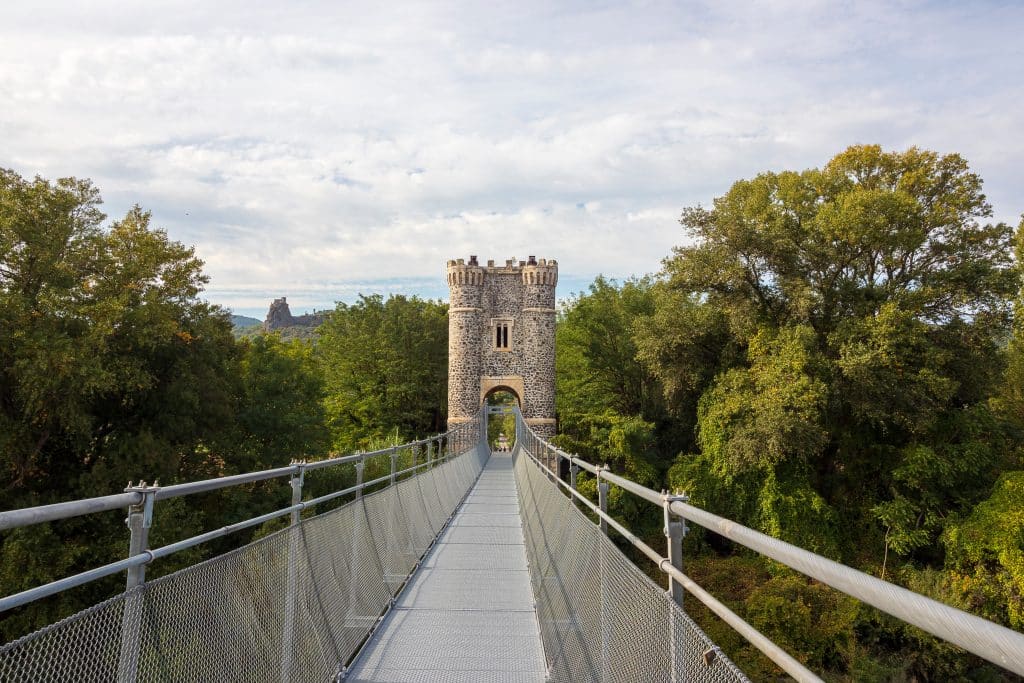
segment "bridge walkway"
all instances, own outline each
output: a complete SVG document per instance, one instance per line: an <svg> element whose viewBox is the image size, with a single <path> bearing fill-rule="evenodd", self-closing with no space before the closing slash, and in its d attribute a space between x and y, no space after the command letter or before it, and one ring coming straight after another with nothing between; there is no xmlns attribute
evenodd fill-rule
<svg viewBox="0 0 1024 683"><path fill-rule="evenodd" d="M511 454L495 452L450 524L397 599L397 603L369 641L344 681L388 682L443 681L447 683L531 683L545 680L546 671L526 556Z"/></svg>

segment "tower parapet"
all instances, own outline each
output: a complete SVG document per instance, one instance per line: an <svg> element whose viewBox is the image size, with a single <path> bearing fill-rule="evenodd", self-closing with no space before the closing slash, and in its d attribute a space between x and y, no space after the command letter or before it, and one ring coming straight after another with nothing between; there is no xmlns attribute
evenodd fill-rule
<svg viewBox="0 0 1024 683"><path fill-rule="evenodd" d="M478 307L481 289L484 283L484 269L477 264L475 257L471 257L469 265L465 263L463 259L449 260L447 268L447 279L450 290L450 304L452 308L471 307Z"/></svg>
<svg viewBox="0 0 1024 683"><path fill-rule="evenodd" d="M449 260L447 266L447 279L449 285L483 285L483 279L484 269L480 267L475 256L471 256L468 265L464 259Z"/></svg>
<svg viewBox="0 0 1024 683"><path fill-rule="evenodd" d="M543 258L538 260L531 256L522 269L523 284L528 285L547 285L553 287L557 285L558 271L558 266L557 261L553 260L549 261Z"/></svg>

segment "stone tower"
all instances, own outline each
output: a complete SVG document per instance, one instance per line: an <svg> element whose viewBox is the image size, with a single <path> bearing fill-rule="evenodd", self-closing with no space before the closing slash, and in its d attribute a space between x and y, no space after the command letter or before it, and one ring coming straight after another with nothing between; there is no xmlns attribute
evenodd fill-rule
<svg viewBox="0 0 1024 683"><path fill-rule="evenodd" d="M496 390L505 389L516 395L526 421L539 436L547 438L555 435L555 365L554 344L557 261L531 257L526 261L506 260L502 267L489 260L486 267L480 266L475 255L467 262L463 259L447 261L447 280L450 289L448 427L473 419L487 395Z"/></svg>

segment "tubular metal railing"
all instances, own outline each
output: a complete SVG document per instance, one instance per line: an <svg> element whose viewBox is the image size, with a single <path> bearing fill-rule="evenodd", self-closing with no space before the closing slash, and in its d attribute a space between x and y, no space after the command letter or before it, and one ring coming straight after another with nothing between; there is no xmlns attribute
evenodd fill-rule
<svg viewBox="0 0 1024 683"><path fill-rule="evenodd" d="M683 589L700 601L782 669L799 681L821 681L819 677L698 585L682 571L682 539L686 532L685 521L690 521L772 559L1017 674L1024 675L1024 634L1015 631L895 585L688 504L686 496L660 493L610 472L607 465L595 465L547 443L531 430L517 410L517 444L542 468L549 479L598 517L598 525L605 534L610 526L656 564L666 576L669 594L682 606ZM660 554L608 514L608 492L612 484L662 509L667 549L666 555ZM576 489L578 470L585 470L596 477L599 502L595 504ZM562 480L558 474L561 460L569 464L569 483Z"/></svg>
<svg viewBox="0 0 1024 683"><path fill-rule="evenodd" d="M0 599L0 612L126 570L127 591L54 625L0 647L0 679L17 681L154 678L197 681L246 673L253 679L322 680L325 671L339 677L462 499L486 459L486 410L478 418L435 437L375 451L257 472L163 487L141 483L120 494L0 513L0 531L117 509L128 509L129 557ZM656 492L552 446L533 433L516 408L516 476L546 651L554 647L552 680L746 680L681 609L685 590L798 681L822 680L683 573L682 540L689 520L1018 674L1024 674L1024 635L886 582L690 505L685 496ZM286 477L292 492L292 505L158 548L148 548L154 508L158 501ZM289 515L289 527L236 550L147 583L145 569L155 560L220 537ZM661 554L608 514L608 495L613 485L662 509L667 552ZM303 501L305 473L345 464L355 465L356 485ZM620 534L666 574L668 592L664 594L608 543L609 528ZM330 512L302 519L301 511L353 493L356 499ZM598 497L596 504L576 489L580 469L596 476ZM384 475L364 482L365 464L372 458L389 458L390 470ZM582 604L569 585L598 586L599 595ZM412 466L398 470L399 454L407 451ZM572 505L584 507L598 518L595 526ZM569 465L569 482L559 478L561 460ZM661 627L638 639L635 630ZM204 641L213 634L222 640L214 645Z"/></svg>
<svg viewBox="0 0 1024 683"><path fill-rule="evenodd" d="M296 461L286 467L162 487L141 482L119 494L0 513L0 531L117 509L128 509L129 553L124 559L0 599L0 613L113 574L127 570L126 593L0 648L0 680L65 680L95 676L133 682L138 674L140 638L169 639L172 635L165 627L159 636L140 634L142 615L162 613L151 604L154 596L180 589L172 586L189 582L188 573L230 571L236 579L223 579L225 585L233 584L242 573L264 583L270 598L275 580L282 582L284 613L272 618L283 620L284 640L277 645L282 679L291 680L292 652L287 646L300 606L313 598L298 595L298 565L329 561L323 570L333 575L342 559L308 550L305 525L316 522L310 529L321 529L324 516L357 535L343 540L351 545L350 572L368 562L378 568L364 575L384 581L393 595L441 529L487 458L485 415L479 417L434 437L370 452L312 462ZM289 506L157 548L147 546L155 504L161 501L287 476L293 498ZM287 542L266 537L238 550L162 578L148 591L144 570L155 560L282 516L290 516L290 524L284 531ZM356 485L318 497L302 500L305 473L345 464L355 465ZM92 643L99 659L84 669L64 660L70 653L57 651L68 641L79 645L83 639ZM272 576L260 574L261 568L249 566L227 570L211 569L249 554L261 555ZM370 604L359 608L368 613L346 637L358 642L373 628L379 615ZM302 511L353 493L354 501L323 515L302 519ZM370 458L389 458L389 473L364 482L364 470ZM230 613L251 596L221 596L219 606ZM342 576L306 577L313 587L345 580ZM357 516L347 508L374 498L373 514L369 507ZM328 629L329 640L353 625ZM188 592L187 599L201 602L212 598ZM400 454L405 454L411 466L398 470ZM174 680L200 680L181 672ZM166 660L167 648L151 647ZM266 615L250 614L250 619L266 620ZM351 585L346 589L353 594L362 588ZM77 632L85 629L95 632L86 637ZM365 496L365 492L378 485L386 485ZM252 627L237 623L241 632ZM403 509L397 518L390 509ZM272 574L283 566L281 575ZM470 459L458 456L476 454Z"/></svg>
<svg viewBox="0 0 1024 683"><path fill-rule="evenodd" d="M621 552L599 525L579 509L578 502L551 484L552 474L518 441L512 453L523 527L523 535L543 647L551 683L615 683L621 681L642 681L649 683L749 683L748 679L677 603L677 597L665 592Z"/></svg>

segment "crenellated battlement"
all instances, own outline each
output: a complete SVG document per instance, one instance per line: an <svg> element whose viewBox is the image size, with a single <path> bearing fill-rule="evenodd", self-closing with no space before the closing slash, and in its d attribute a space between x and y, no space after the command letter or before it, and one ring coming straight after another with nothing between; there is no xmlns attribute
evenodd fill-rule
<svg viewBox="0 0 1024 683"><path fill-rule="evenodd" d="M453 259L447 261L447 282L449 286L466 285L483 286L487 275L504 275L511 274L520 275L524 285L539 285L556 286L558 277L558 265L556 260L541 259L531 256L525 261L512 258L506 259L503 265L496 265L495 259L488 260L486 266L480 266L476 255L469 257L468 263L465 259Z"/></svg>
<svg viewBox="0 0 1024 683"><path fill-rule="evenodd" d="M553 287L557 285L558 273L557 262L553 260L549 261L541 259L533 265L529 263L522 267L522 280L525 285L547 285Z"/></svg>
<svg viewBox="0 0 1024 683"><path fill-rule="evenodd" d="M483 285L484 279L484 269L479 266L476 256L471 256L468 264L464 259L449 260L447 264L447 281L449 286L464 285Z"/></svg>

